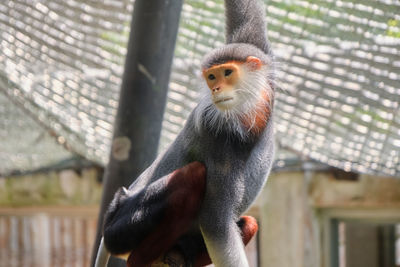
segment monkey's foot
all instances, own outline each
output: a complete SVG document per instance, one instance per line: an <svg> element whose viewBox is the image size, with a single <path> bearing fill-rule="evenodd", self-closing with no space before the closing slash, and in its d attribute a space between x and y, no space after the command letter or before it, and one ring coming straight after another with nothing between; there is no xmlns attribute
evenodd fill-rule
<svg viewBox="0 0 400 267"><path fill-rule="evenodd" d="M170 267L170 265L165 263L161 261L157 261L153 263L152 263L151 267Z"/></svg>
<svg viewBox="0 0 400 267"><path fill-rule="evenodd" d="M183 256L179 251L176 250L172 250L167 253L166 254L164 258L164 263L168 264L168 266L173 267L185 267L186 265L185 260Z"/></svg>
<svg viewBox="0 0 400 267"><path fill-rule="evenodd" d="M179 251L175 250L170 250L172 251L167 252L164 256L159 258L154 262L151 265L151 267L185 267L185 261L182 255Z"/></svg>

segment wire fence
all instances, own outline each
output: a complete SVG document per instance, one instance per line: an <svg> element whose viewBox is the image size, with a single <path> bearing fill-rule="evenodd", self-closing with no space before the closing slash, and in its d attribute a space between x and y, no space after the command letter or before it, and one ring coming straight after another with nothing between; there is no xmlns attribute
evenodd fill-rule
<svg viewBox="0 0 400 267"><path fill-rule="evenodd" d="M275 116L278 143L282 146L312 159L349 171L399 176L400 138L400 2L396 0L292 0L267 0L266 16L269 37L272 43L279 68L277 73L278 87ZM13 119L1 121L0 136L4 141L0 142L0 174L14 169L30 169L70 155L62 149L53 148L53 153L36 153L44 143L52 148L54 139L70 151L102 164L107 162L117 104L133 4L132 0L70 0L66 1L26 0L6 0L0 2L0 94L0 101L21 110L16 112L0 107L0 118L7 118L9 113L17 114ZM204 86L200 80L200 60L210 49L223 43L224 22L222 1L187 0L184 4L176 49L160 148L164 150L184 124L185 119L196 104L199 93ZM31 148L24 153L27 142Z"/></svg>

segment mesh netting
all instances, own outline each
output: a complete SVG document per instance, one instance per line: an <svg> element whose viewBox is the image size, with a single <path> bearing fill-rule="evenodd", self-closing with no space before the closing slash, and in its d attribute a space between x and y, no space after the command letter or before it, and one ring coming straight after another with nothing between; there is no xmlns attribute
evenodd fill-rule
<svg viewBox="0 0 400 267"><path fill-rule="evenodd" d="M0 173L6 173L38 169L50 165L56 164L72 156L70 152L63 147L57 144L53 134L36 121L26 114L22 109L18 108L6 97L2 94L0 94L0 165Z"/></svg>
<svg viewBox="0 0 400 267"><path fill-rule="evenodd" d="M275 113L278 142L283 146L324 163L350 171L391 175L399 175L400 123L399 105L400 92L400 3L396 0L346 0L342 1L296 0L269 0L267 10L268 32L274 48L279 67L278 76L279 89ZM26 112L34 115L37 122L56 134L58 142L68 145L72 151L103 164L107 162L113 122L117 106L133 1L123 0L71 0L67 1L23 0L4 1L0 1L0 91ZM201 58L210 48L223 44L223 1L187 0L184 5L175 56L161 141L161 149L171 142L182 126L186 117L195 105L199 89L199 67ZM11 127L16 127L10 119L0 130L0 172L8 168L29 168L33 166L16 161L5 166L4 159L12 153L12 146L4 146L4 142L13 142L16 148L23 143L6 135ZM30 152L40 148L40 143L32 142L25 156L30 157ZM41 164L54 159L51 153L40 159ZM32 127L27 124L19 128L29 134Z"/></svg>
<svg viewBox="0 0 400 267"><path fill-rule="evenodd" d="M288 94L280 94L277 106L278 135L280 143L319 161L350 171L364 172L376 172L392 175L399 174L400 122L399 102L400 98L400 1L341 1L269 1L268 18L271 40L274 44L278 59L282 63L282 70L279 74L280 84Z"/></svg>
<svg viewBox="0 0 400 267"><path fill-rule="evenodd" d="M118 96L123 67L123 60L132 5L129 1L33 1L29 0L21 1L0 1L0 31L1 35L0 56L0 89L24 108L36 116L38 121L54 131L60 144L67 144L73 151L95 161L103 163L107 162L107 153L112 135L112 125L118 102ZM31 168L30 164L22 165L15 161L13 168ZM31 144L31 150L41 150L40 144ZM48 154L41 162L52 160L54 155ZM9 153L2 149L0 159L5 158ZM29 135L30 126L23 129ZM1 166L0 170L8 168L12 166ZM27 150L26 157L32 157Z"/></svg>

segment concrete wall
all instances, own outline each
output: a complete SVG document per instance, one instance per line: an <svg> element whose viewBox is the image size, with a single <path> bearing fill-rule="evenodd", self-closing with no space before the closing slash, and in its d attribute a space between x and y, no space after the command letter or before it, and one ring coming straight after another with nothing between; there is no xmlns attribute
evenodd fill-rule
<svg viewBox="0 0 400 267"><path fill-rule="evenodd" d="M262 195L259 200L260 220L261 227L260 232L260 254L261 266L270 267L331 267L331 243L330 230L331 220L336 218L345 219L355 219L359 220L400 222L400 179L396 178L380 177L365 175L357 176L334 170L327 171L283 172L272 174L269 179Z"/></svg>
<svg viewBox="0 0 400 267"><path fill-rule="evenodd" d="M102 186L98 178L100 174L98 168L85 168L79 171L69 169L60 171L54 171L29 175L12 177L0 177L0 207L11 206L56 205L91 205L100 203Z"/></svg>

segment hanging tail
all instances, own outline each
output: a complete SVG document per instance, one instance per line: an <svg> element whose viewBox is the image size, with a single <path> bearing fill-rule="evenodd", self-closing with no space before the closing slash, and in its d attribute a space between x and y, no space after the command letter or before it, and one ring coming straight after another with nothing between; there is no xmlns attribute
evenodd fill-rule
<svg viewBox="0 0 400 267"><path fill-rule="evenodd" d="M106 267L108 263L109 257L110 259L110 254L107 250L104 244L104 241L102 237L100 244L97 254L96 260L95 263L95 267Z"/></svg>

